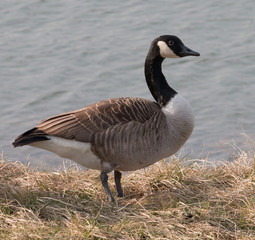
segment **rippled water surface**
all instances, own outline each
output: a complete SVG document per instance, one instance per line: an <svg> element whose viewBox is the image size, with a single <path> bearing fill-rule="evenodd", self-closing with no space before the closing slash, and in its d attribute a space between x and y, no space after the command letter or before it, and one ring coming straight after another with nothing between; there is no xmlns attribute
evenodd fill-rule
<svg viewBox="0 0 255 240"><path fill-rule="evenodd" d="M229 154L218 145L235 143L240 147L244 141L240 133L245 131L251 138L255 139L255 78L255 13L254 0L229 1L204 1L200 0L188 1L171 0L165 1L102 1L64 0L60 1L38 0L9 1L5 0L1 2L0 15L0 124L0 149L8 160L30 161L33 166L58 166L62 164L62 159L43 150L26 147L14 149L10 144L16 136L35 125L40 120L59 113L80 108L103 99L124 96L138 96L153 100L144 80L143 65L150 43L156 37L163 34L173 34L179 36L187 46L201 53L200 58L169 59L164 62L163 71L170 85L186 98L192 105L196 118L196 126L192 136L186 144L182 154L190 154L196 158L210 154L210 160L229 159Z"/></svg>

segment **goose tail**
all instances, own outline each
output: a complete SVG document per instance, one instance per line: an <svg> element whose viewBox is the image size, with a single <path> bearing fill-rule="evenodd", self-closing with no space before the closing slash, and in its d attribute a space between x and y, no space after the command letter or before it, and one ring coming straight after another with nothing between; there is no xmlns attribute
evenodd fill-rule
<svg viewBox="0 0 255 240"><path fill-rule="evenodd" d="M25 132L16 138L13 143L12 143L14 147L20 147L18 146L28 145L35 142L49 140L49 138L45 132L41 131L36 128L33 128Z"/></svg>

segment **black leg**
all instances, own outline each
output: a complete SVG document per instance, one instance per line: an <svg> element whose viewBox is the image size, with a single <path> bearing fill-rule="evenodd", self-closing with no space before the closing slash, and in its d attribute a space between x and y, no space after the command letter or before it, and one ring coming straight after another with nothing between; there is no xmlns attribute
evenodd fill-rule
<svg viewBox="0 0 255 240"><path fill-rule="evenodd" d="M110 190L108 183L108 177L106 172L101 172L100 176L101 182L103 186L108 199L109 199L110 202L114 202L115 201Z"/></svg>
<svg viewBox="0 0 255 240"><path fill-rule="evenodd" d="M123 197L123 191L121 185L121 179L122 175L121 172L117 171L114 171L114 175L116 188L118 195L116 196L121 197Z"/></svg>

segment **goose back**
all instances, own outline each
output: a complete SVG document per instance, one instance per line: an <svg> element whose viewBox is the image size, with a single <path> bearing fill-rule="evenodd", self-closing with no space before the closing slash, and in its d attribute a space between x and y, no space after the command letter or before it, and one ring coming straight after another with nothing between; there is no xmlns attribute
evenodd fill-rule
<svg viewBox="0 0 255 240"><path fill-rule="evenodd" d="M84 142L92 142L94 135L105 131L111 127L125 124L131 121L143 123L150 119L154 112L160 111L159 107L156 103L140 98L133 98L129 97L127 98L117 98L105 100L99 102L88 106L79 110L62 114L46 119L36 126L38 132L43 132L48 135Z"/></svg>

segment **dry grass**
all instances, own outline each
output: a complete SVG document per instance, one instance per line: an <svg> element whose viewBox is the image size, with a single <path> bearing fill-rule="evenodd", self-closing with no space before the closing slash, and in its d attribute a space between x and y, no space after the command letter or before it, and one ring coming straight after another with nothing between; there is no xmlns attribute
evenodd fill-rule
<svg viewBox="0 0 255 240"><path fill-rule="evenodd" d="M207 166L206 161L199 163L183 164L177 159L172 159L170 163L161 162L152 166L145 170L133 172L123 177L124 199L118 199L116 204L107 203L99 178L97 171L82 171L76 168L58 173L50 172L40 172L29 168L19 163L0 162L0 239L24 240L33 239L160 239L255 239L255 156L248 156L246 152L240 152L234 162L222 164L218 166ZM112 174L110 178L111 188L113 186Z"/></svg>

